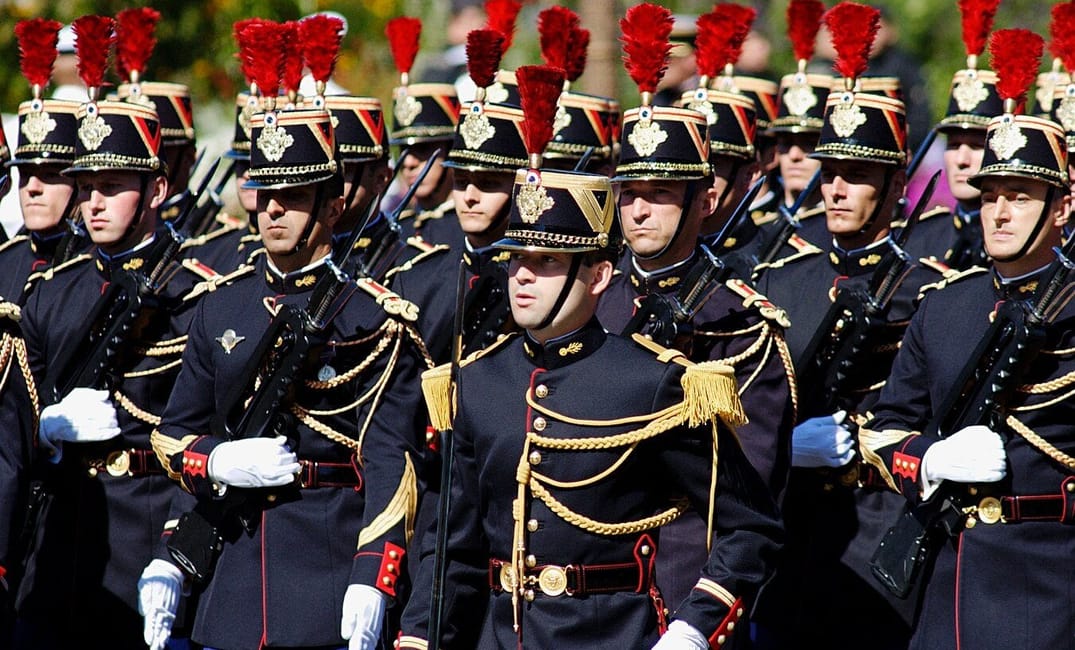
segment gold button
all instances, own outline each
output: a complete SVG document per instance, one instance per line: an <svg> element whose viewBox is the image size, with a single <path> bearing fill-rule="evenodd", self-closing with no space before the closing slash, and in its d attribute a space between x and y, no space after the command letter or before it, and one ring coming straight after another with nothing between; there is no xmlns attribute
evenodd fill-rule
<svg viewBox="0 0 1075 650"><path fill-rule="evenodd" d="M1065 489L1069 492L1075 492L1075 483L1070 482L1065 485Z"/></svg>
<svg viewBox="0 0 1075 650"><path fill-rule="evenodd" d="M533 422L533 427L535 431L542 431L546 429L547 423L545 419L541 417L537 417Z"/></svg>
<svg viewBox="0 0 1075 650"><path fill-rule="evenodd" d="M735 624L735 623L730 621L727 625L727 630L730 632L734 630Z"/></svg>
<svg viewBox="0 0 1075 650"><path fill-rule="evenodd" d="M547 397L549 392L547 386L542 384L537 386L535 390L535 395L540 399Z"/></svg>
<svg viewBox="0 0 1075 650"><path fill-rule="evenodd" d="M967 517L965 524L965 527L969 529L975 527L977 523L977 519L972 515Z"/></svg>
<svg viewBox="0 0 1075 650"><path fill-rule="evenodd" d="M537 563L535 555L527 555L525 560L527 567L531 568L535 567Z"/></svg>
<svg viewBox="0 0 1075 650"><path fill-rule="evenodd" d="M542 457L539 451L532 451L529 456L529 461L531 465L537 465L541 463Z"/></svg>
<svg viewBox="0 0 1075 650"><path fill-rule="evenodd" d="M976 487L971 486L967 488L970 495L975 495L979 492L978 491Z"/></svg>
<svg viewBox="0 0 1075 650"><path fill-rule="evenodd" d="M275 494L271 494L267 495L266 500L271 503L276 501L277 497Z"/></svg>
<svg viewBox="0 0 1075 650"><path fill-rule="evenodd" d="M525 591L524 596L525 600L529 602L533 601L535 597L535 593L533 589L529 589Z"/></svg>
<svg viewBox="0 0 1075 650"><path fill-rule="evenodd" d="M539 527L539 522L535 519L530 519L527 523L527 529L531 532L536 532Z"/></svg>
<svg viewBox="0 0 1075 650"><path fill-rule="evenodd" d="M642 545L640 549L640 553L644 556L648 556L651 552L651 548L647 545Z"/></svg>
<svg viewBox="0 0 1075 650"><path fill-rule="evenodd" d="M388 554L390 559L395 560L399 559L399 553L394 550L390 550Z"/></svg>
<svg viewBox="0 0 1075 650"><path fill-rule="evenodd" d="M87 472L90 477L96 477L98 473L98 472L97 468L91 467L89 468L88 468Z"/></svg>
<svg viewBox="0 0 1075 650"><path fill-rule="evenodd" d="M726 636L724 635L719 635L716 640L718 645L719 645L723 644L726 640Z"/></svg>
<svg viewBox="0 0 1075 650"><path fill-rule="evenodd" d="M984 523L989 524L994 524L1002 520L1002 512L1001 503L996 497L985 497L979 503L977 507L978 518Z"/></svg>
<svg viewBox="0 0 1075 650"><path fill-rule="evenodd" d="M742 617L742 616L744 612L743 608L738 608L736 612L736 616L737 618Z"/></svg>
<svg viewBox="0 0 1075 650"><path fill-rule="evenodd" d="M390 563L386 565L386 571L389 573L395 573L396 569L395 565Z"/></svg>
<svg viewBox="0 0 1075 650"><path fill-rule="evenodd" d="M391 586L392 582L390 577L386 576L382 579L383 584L386 586Z"/></svg>

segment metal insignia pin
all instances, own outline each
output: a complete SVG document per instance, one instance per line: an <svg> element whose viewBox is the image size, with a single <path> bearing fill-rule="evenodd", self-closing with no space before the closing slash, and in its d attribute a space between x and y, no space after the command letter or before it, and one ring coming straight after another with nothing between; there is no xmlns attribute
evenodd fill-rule
<svg viewBox="0 0 1075 650"><path fill-rule="evenodd" d="M238 336L234 330L229 328L225 330L221 336L215 339L220 343L226 354L231 355L232 350L247 337L242 336Z"/></svg>
<svg viewBox="0 0 1075 650"><path fill-rule="evenodd" d="M330 364L325 364L318 372L318 380L323 382L333 380L337 375L336 371Z"/></svg>

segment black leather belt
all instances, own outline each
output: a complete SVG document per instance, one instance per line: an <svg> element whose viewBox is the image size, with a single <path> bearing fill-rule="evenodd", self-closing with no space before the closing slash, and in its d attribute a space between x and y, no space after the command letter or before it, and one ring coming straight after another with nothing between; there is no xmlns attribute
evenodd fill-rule
<svg viewBox="0 0 1075 650"><path fill-rule="evenodd" d="M335 463L307 460L300 460L299 484L301 488L308 489L324 487L334 487L338 488L349 487L361 489L363 482L361 475L355 466L350 463Z"/></svg>
<svg viewBox="0 0 1075 650"><path fill-rule="evenodd" d="M975 514L980 522L988 524L1000 523L1037 522L1049 521L1075 525L1075 478L1068 478L1062 483L1062 487L1057 493L1036 495L986 496L978 502Z"/></svg>
<svg viewBox="0 0 1075 650"><path fill-rule="evenodd" d="M547 564L528 568L524 581L531 592L554 596L563 595L577 597L593 594L623 592L628 591L642 593L649 591L651 581L637 562L620 564L588 565L571 564L562 566ZM491 591L510 593L516 584L515 570L511 563L492 558L489 563L488 581Z"/></svg>
<svg viewBox="0 0 1075 650"><path fill-rule="evenodd" d="M138 477L152 475L164 474L165 472L156 455L152 450L138 449L124 449L110 452L105 457L83 457L82 462L91 477L99 476L103 472L113 477Z"/></svg>

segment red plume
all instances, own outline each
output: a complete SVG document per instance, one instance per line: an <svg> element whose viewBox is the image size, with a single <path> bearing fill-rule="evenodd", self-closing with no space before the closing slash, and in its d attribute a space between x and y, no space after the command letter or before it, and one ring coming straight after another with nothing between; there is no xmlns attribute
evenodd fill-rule
<svg viewBox="0 0 1075 650"><path fill-rule="evenodd" d="M108 57L115 40L113 17L88 15L76 19L72 24L75 36L75 42L78 61L77 65L80 78L88 88L100 88L103 83Z"/></svg>
<svg viewBox="0 0 1075 650"><path fill-rule="evenodd" d="M317 14L302 20L299 24L299 39L302 45L303 58L315 81L326 82L331 78L337 61L342 40L343 22L340 18L321 14Z"/></svg>
<svg viewBox="0 0 1075 650"><path fill-rule="evenodd" d="M959 0L958 4L961 15L962 37L967 55L979 55L984 51L989 33L993 27L994 19L1000 0Z"/></svg>
<svg viewBox="0 0 1075 650"><path fill-rule="evenodd" d="M18 40L21 72L30 84L42 89L49 83L53 65L57 55L58 32L64 26L59 21L41 18L19 21L15 27L15 34Z"/></svg>
<svg viewBox="0 0 1075 650"><path fill-rule="evenodd" d="M1017 105L1022 105L1026 100L1027 91L1036 78L1044 48L1044 41L1039 35L1027 29L1006 29L994 32L990 38L989 46L991 57L991 66L997 75L996 88L999 96L1005 100L1015 100Z"/></svg>
<svg viewBox="0 0 1075 650"><path fill-rule="evenodd" d="M657 85L667 68L667 61L670 48L669 39L674 22L671 12L666 8L648 3L643 3L629 8L620 23L626 71L642 93L654 93Z"/></svg>
<svg viewBox="0 0 1075 650"><path fill-rule="evenodd" d="M870 50L879 28L880 11L876 8L844 0L826 12L823 19L832 37L832 43L837 55L834 68L838 74L846 78L856 79L866 71Z"/></svg>
<svg viewBox="0 0 1075 650"><path fill-rule="evenodd" d="M522 5L518 0L486 0L484 7L487 17L486 27L497 30L503 34L505 39L504 51L510 48L513 41L516 19Z"/></svg>
<svg viewBox="0 0 1075 650"><path fill-rule="evenodd" d="M576 13L565 7L553 6L539 12L537 25L542 58L547 65L567 70L567 59L572 37L579 24L579 19Z"/></svg>
<svg viewBox="0 0 1075 650"><path fill-rule="evenodd" d="M532 155L540 155L553 136L553 130L558 100L562 91L565 79L564 70L550 66L524 66L516 69L516 74L521 105L524 115L522 130L528 152Z"/></svg>
<svg viewBox="0 0 1075 650"><path fill-rule="evenodd" d="M297 21L287 21L281 25L283 37L283 66L281 80L284 90L290 95L297 94L303 75L303 65L302 44L299 38L299 25Z"/></svg>
<svg viewBox="0 0 1075 650"><path fill-rule="evenodd" d="M1060 59L1066 69L1070 72L1075 72L1075 3L1068 2L1054 5L1051 11L1052 20L1050 24L1050 32L1051 40L1049 46L1050 51L1054 57Z"/></svg>
<svg viewBox="0 0 1075 650"><path fill-rule="evenodd" d="M468 73L478 88L485 88L493 84L505 48L504 44L505 40L503 34L494 29L487 28L469 31L465 47Z"/></svg>
<svg viewBox="0 0 1075 650"><path fill-rule="evenodd" d="M115 24L116 40L116 69L121 79L134 81L136 75L141 75L146 70L146 64L156 45L155 31L162 14L148 6L120 11L117 15Z"/></svg>
<svg viewBox="0 0 1075 650"><path fill-rule="evenodd" d="M743 45L749 33L757 13L753 8L731 3L717 3L711 13L715 15L720 24L724 26L722 30L724 42L718 50L717 54L720 60L721 67L736 63L741 54Z"/></svg>
<svg viewBox="0 0 1075 650"><path fill-rule="evenodd" d="M249 52L249 48L254 47L254 43L250 42L242 36L245 29L250 25L263 22L262 18L249 18L236 21L233 25L233 36L239 50L235 56L239 61L240 70L244 76L248 86L254 83L253 74L249 66L250 57Z"/></svg>
<svg viewBox="0 0 1075 650"><path fill-rule="evenodd" d="M419 49L419 43L422 26L421 19L403 16L392 19L386 25L385 32L388 37L391 51L397 69L402 75L410 72Z"/></svg>
<svg viewBox="0 0 1075 650"><path fill-rule="evenodd" d="M567 81L573 82L579 78L583 73L585 69L587 61L587 51L590 40L590 31L581 27L573 30L572 36L570 40L566 60L566 65L565 69Z"/></svg>
<svg viewBox="0 0 1075 650"><path fill-rule="evenodd" d="M786 15L788 34L796 60L808 60L812 58L814 53L817 34L820 28L822 16L825 10L824 4L819 0L791 0L787 8Z"/></svg>
<svg viewBox="0 0 1075 650"><path fill-rule="evenodd" d="M245 26L241 35L245 46L240 49L246 59L246 65L262 97L275 99L279 92L281 76L283 77L285 25L267 20L262 20Z"/></svg>

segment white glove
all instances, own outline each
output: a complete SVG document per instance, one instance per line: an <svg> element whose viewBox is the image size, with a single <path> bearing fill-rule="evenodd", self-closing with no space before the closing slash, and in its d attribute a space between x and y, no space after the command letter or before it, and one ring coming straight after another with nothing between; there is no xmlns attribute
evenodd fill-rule
<svg viewBox="0 0 1075 650"><path fill-rule="evenodd" d="M652 650L709 650L710 644L703 634L685 621L673 620L665 633L653 647Z"/></svg>
<svg viewBox="0 0 1075 650"><path fill-rule="evenodd" d="M154 559L144 570L138 582L139 604L139 613L144 617L144 639L150 650L163 650L169 639L174 621L183 579L182 571L166 560Z"/></svg>
<svg viewBox="0 0 1075 650"><path fill-rule="evenodd" d="M378 644L387 604L387 596L379 590L371 586L359 584L350 584L345 594L343 604L340 628L342 638L349 641L348 650L376 650Z"/></svg>
<svg viewBox="0 0 1075 650"><path fill-rule="evenodd" d="M211 478L226 485L243 488L274 487L286 485L292 482L300 468L296 455L286 447L286 437L278 436L274 438L254 438L225 442L219 445L210 453L208 461L208 473Z"/></svg>
<svg viewBox="0 0 1075 650"><path fill-rule="evenodd" d="M116 413L107 391L80 387L74 389L59 402L43 409L40 417L39 438L42 447L51 454L50 460L55 463L59 463L62 453L62 442L94 442L112 439L121 434Z"/></svg>
<svg viewBox="0 0 1075 650"><path fill-rule="evenodd" d="M850 462L855 455L854 442L848 428L843 424L846 418L846 412L842 410L832 415L810 418L796 426L793 431L792 446L792 465L796 467L840 467Z"/></svg>
<svg viewBox="0 0 1075 650"><path fill-rule="evenodd" d="M928 497L943 479L966 483L987 483L999 481L1006 475L1006 456L1003 441L997 433L982 425L974 425L962 429L932 444L923 456L920 470L924 487L923 497Z"/></svg>

